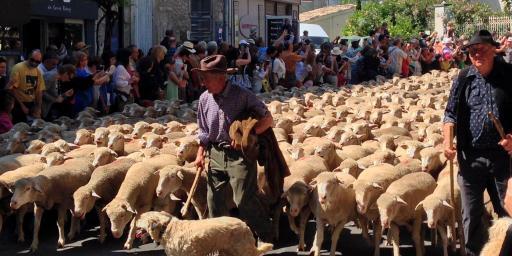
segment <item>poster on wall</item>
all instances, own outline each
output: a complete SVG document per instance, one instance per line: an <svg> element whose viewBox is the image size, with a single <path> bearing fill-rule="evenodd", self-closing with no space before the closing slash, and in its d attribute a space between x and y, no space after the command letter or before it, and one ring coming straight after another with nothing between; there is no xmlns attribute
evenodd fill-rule
<svg viewBox="0 0 512 256"><path fill-rule="evenodd" d="M267 45L270 45L277 39L281 36L283 25L285 24L285 20L287 19L291 20L292 16L273 16L267 15L266 18L266 39Z"/></svg>

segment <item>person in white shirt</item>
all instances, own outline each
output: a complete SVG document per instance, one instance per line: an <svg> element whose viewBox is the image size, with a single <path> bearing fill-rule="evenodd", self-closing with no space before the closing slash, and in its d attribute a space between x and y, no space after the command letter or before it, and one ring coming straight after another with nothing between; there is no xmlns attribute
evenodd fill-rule
<svg viewBox="0 0 512 256"><path fill-rule="evenodd" d="M120 49L117 54L117 66L114 72L113 77L113 81L114 89L117 95L116 100L116 104L119 111L122 111L125 105L133 102L132 85L138 82L136 76L133 77L128 73L130 52L128 49Z"/></svg>
<svg viewBox="0 0 512 256"><path fill-rule="evenodd" d="M56 53L52 52L48 52L43 55L43 62L38 65L38 68L42 75L45 82L46 89L43 93L43 99L41 113L41 118L46 118L52 106L55 102L59 103L62 102L62 97L59 97L57 82L58 70L57 66L59 63L59 57Z"/></svg>
<svg viewBox="0 0 512 256"><path fill-rule="evenodd" d="M400 74L402 71L402 64L404 59L408 58L408 57L407 53L402 50L402 43L401 39L395 39L393 42L392 46L389 48L388 52L389 58L388 63L389 71L392 75L396 74Z"/></svg>

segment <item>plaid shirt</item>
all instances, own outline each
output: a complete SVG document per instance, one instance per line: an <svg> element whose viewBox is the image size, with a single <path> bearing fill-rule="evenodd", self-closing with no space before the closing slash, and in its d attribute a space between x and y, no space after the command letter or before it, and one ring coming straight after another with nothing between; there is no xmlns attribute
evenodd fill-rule
<svg viewBox="0 0 512 256"><path fill-rule="evenodd" d="M230 143L229 128L232 123L244 113L252 112L261 117L268 115L268 110L265 104L260 100L251 91L232 84L228 82L223 92L218 95L214 95L206 91L200 96L197 114L199 130L198 138L202 146L206 147L212 144L225 142Z"/></svg>

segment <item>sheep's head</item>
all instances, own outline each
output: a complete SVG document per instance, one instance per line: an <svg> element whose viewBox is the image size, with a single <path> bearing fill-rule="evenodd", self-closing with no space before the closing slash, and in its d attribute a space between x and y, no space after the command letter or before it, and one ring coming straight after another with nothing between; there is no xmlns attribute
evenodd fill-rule
<svg viewBox="0 0 512 256"><path fill-rule="evenodd" d="M105 147L100 147L95 149L93 153L94 157L92 164L95 167L97 167L105 165L111 163L117 159L118 155L115 151Z"/></svg>
<svg viewBox="0 0 512 256"><path fill-rule="evenodd" d="M170 194L175 192L181 188L183 182L184 176L182 168L179 168L175 166L167 166L159 171L159 181L156 190L156 195L160 198L164 198Z"/></svg>
<svg viewBox="0 0 512 256"><path fill-rule="evenodd" d="M153 147L158 148L162 148L163 144L168 141L168 138L167 137L163 137L159 135L152 133L146 136L145 134L143 137L144 142L143 145L146 148L151 148Z"/></svg>
<svg viewBox="0 0 512 256"><path fill-rule="evenodd" d="M321 205L330 204L334 204L337 196L339 196L336 190L337 190L339 186L343 185L343 181L339 180L335 173L329 172L323 172L316 177L309 185L315 188L317 192L318 197L318 201Z"/></svg>
<svg viewBox="0 0 512 256"><path fill-rule="evenodd" d="M60 148L53 143L49 143L49 144L44 145L41 152L41 155L46 156L50 154L51 153L60 152L58 153L63 153Z"/></svg>
<svg viewBox="0 0 512 256"><path fill-rule="evenodd" d="M197 155L197 152L199 148L199 143L197 139L193 138L189 139L186 139L182 141L177 141L175 142L176 146L178 146L176 150L176 154L179 160L183 161L192 162L194 161Z"/></svg>
<svg viewBox="0 0 512 256"><path fill-rule="evenodd" d="M115 132L109 135L108 148L113 150L118 153L123 153L124 149L125 139L124 134Z"/></svg>
<svg viewBox="0 0 512 256"><path fill-rule="evenodd" d="M289 202L290 206L289 214L293 217L297 217L304 206L305 206L309 203L310 193L312 189L310 186L302 181L295 181L286 191L283 195L287 200ZM285 183L287 183L287 179L285 177Z"/></svg>
<svg viewBox="0 0 512 256"><path fill-rule="evenodd" d="M106 128L101 127L96 129L94 135L94 140L95 144L99 147L104 147L108 146L108 142L109 130Z"/></svg>
<svg viewBox="0 0 512 256"><path fill-rule="evenodd" d="M442 200L433 196L429 196L426 198L416 206L416 211L422 210L426 213L427 219L427 224L430 229L436 229L439 222L439 220L449 216L451 216L451 212L455 209L447 200Z"/></svg>
<svg viewBox="0 0 512 256"><path fill-rule="evenodd" d="M384 188L376 182L367 182L363 180L356 180L354 183L355 197L357 205L357 209L359 213L364 214L373 207L377 199L381 194L385 192Z"/></svg>
<svg viewBox="0 0 512 256"><path fill-rule="evenodd" d="M74 202L74 208L73 215L78 218L83 219L85 218L85 214L92 210L94 208L96 200L101 198L96 192L92 191L89 187L85 186L82 186L74 192L73 196Z"/></svg>
<svg viewBox="0 0 512 256"><path fill-rule="evenodd" d="M353 145L357 145L361 144L361 142L357 135L352 132L349 131L344 133L341 136L339 144L343 146Z"/></svg>
<svg viewBox="0 0 512 256"><path fill-rule="evenodd" d="M328 159L332 158L333 154L335 154L336 147L335 146L333 143L322 143L322 144L317 146L315 149L315 154L327 160Z"/></svg>
<svg viewBox="0 0 512 256"><path fill-rule="evenodd" d="M433 148L426 148L420 151L421 161L421 166L423 171L425 171L429 172L434 171L434 170L439 163L440 161L440 155L443 153Z"/></svg>
<svg viewBox="0 0 512 256"><path fill-rule="evenodd" d="M389 228L391 223L396 217L401 210L408 205L403 199L397 196L384 193L377 200L377 204L379 211L381 221L383 228Z"/></svg>
<svg viewBox="0 0 512 256"><path fill-rule="evenodd" d="M150 125L148 123L144 122L139 122L135 124L132 134L134 136L132 137L137 139L142 137L146 132L150 132L152 129Z"/></svg>
<svg viewBox="0 0 512 256"><path fill-rule="evenodd" d="M296 145L294 145L287 149L287 150L293 160L297 160L305 156L304 149L302 146Z"/></svg>
<svg viewBox="0 0 512 256"><path fill-rule="evenodd" d="M334 142L339 142L343 133L344 133L344 130L338 128L338 127L334 127L330 129L326 136L326 138Z"/></svg>
<svg viewBox="0 0 512 256"><path fill-rule="evenodd" d="M118 199L114 199L102 209L107 215L110 220L111 224L111 229L113 237L117 239L121 237L126 226L132 219L137 213L136 211L127 201Z"/></svg>
<svg viewBox="0 0 512 256"><path fill-rule="evenodd" d="M383 135L378 138L378 140L380 144L380 149L383 150L393 150L393 152L396 148L396 145L394 141L395 139L395 137L391 135Z"/></svg>
<svg viewBox="0 0 512 256"><path fill-rule="evenodd" d="M152 239L156 242L160 242L162 238L161 236L167 227L172 218L168 213L162 212L147 212L143 213L137 221L136 224L137 229L145 231L149 233Z"/></svg>
<svg viewBox="0 0 512 256"><path fill-rule="evenodd" d="M42 149L45 144L43 141L39 140L32 140L29 145L29 146L25 151L25 153L32 154L40 154L42 151Z"/></svg>
<svg viewBox="0 0 512 256"><path fill-rule="evenodd" d="M50 153L46 156L45 157L45 162L48 168L49 167L63 164L64 163L66 159L64 155L62 153L58 152L52 152L54 153Z"/></svg>
<svg viewBox="0 0 512 256"><path fill-rule="evenodd" d="M419 159L420 157L420 152L424 147L421 142L411 140L413 141L404 141L399 144L399 146L404 152L407 157L411 158L415 159L413 158Z"/></svg>
<svg viewBox="0 0 512 256"><path fill-rule="evenodd" d="M74 141L74 144L79 145L79 146L89 144L93 144L94 140L94 135L88 130L85 129L81 129L76 132L76 137Z"/></svg>
<svg viewBox="0 0 512 256"><path fill-rule="evenodd" d="M39 184L32 179L28 178L24 178L19 180L15 183L13 191L13 195L10 202L10 207L15 210L19 209L22 206L28 203L31 203L35 201L43 195L43 191Z"/></svg>

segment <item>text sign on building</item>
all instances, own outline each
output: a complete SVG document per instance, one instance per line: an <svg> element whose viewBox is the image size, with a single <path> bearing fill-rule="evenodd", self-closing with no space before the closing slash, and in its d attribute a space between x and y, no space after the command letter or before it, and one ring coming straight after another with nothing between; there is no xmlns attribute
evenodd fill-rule
<svg viewBox="0 0 512 256"><path fill-rule="evenodd" d="M91 1L85 0L31 0L31 11L32 15L46 16L67 18L84 19L88 19L93 20L97 19L98 13L98 8L97 4Z"/></svg>

